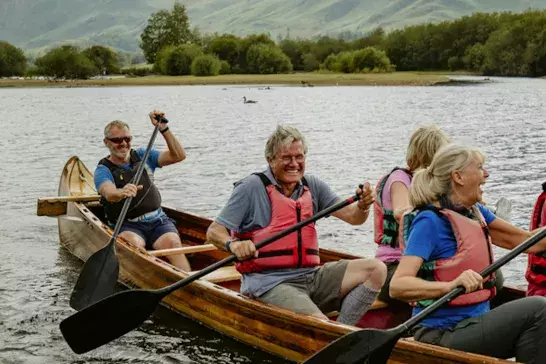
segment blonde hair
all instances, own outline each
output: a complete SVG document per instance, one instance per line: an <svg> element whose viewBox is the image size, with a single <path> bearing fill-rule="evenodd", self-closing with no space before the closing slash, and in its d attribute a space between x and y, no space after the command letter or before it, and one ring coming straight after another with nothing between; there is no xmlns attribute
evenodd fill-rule
<svg viewBox="0 0 546 364"><path fill-rule="evenodd" d="M104 137L107 138L110 136L110 132L112 128L116 127L121 129L126 128L129 130L131 130L130 129L129 125L125 122L120 120L115 120L110 122L105 126L104 131Z"/></svg>
<svg viewBox="0 0 546 364"><path fill-rule="evenodd" d="M296 128L291 126L285 125L278 125L275 131L269 138L266 144L265 151L265 157L268 162L276 156L277 152L283 148L288 146L295 141L301 141L303 145L304 155L307 155L308 149L306 140L302 133Z"/></svg>
<svg viewBox="0 0 546 364"><path fill-rule="evenodd" d="M448 144L440 149L435 155L429 167L420 170L414 175L410 189L410 204L417 207L428 203L432 203L439 200L442 195L449 195L452 190L452 173L463 169L474 160L478 160L482 163L486 160L482 152L476 148L469 147L456 144Z"/></svg>
<svg viewBox="0 0 546 364"><path fill-rule="evenodd" d="M429 125L425 126L422 126L413 132L407 149L406 156L407 165L412 172L420 168L425 168L429 166L436 152L443 146L450 142L449 136L436 125Z"/></svg>

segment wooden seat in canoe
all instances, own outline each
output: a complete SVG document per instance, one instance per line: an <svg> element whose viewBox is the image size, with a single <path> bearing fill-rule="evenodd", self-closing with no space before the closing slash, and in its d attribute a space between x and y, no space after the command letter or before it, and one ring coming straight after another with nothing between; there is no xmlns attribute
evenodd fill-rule
<svg viewBox="0 0 546 364"><path fill-rule="evenodd" d="M241 275L235 268L235 266L226 266L220 268L201 278L202 279L214 283L219 283L228 281L239 280L241 279ZM193 271L189 274L194 274L200 271Z"/></svg>

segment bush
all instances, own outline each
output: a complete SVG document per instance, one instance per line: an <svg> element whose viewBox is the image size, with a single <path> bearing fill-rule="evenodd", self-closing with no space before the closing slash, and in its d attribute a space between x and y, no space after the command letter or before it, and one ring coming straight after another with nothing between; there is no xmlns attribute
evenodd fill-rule
<svg viewBox="0 0 546 364"><path fill-rule="evenodd" d="M22 76L25 72L27 65L27 60L22 50L5 41L0 41L0 77L18 76Z"/></svg>
<svg viewBox="0 0 546 364"><path fill-rule="evenodd" d="M230 64L227 61L223 60L221 61L220 62L221 66L220 70L220 74L231 74L232 71L231 68Z"/></svg>
<svg viewBox="0 0 546 364"><path fill-rule="evenodd" d="M383 51L380 51L372 47L368 47L363 49L350 52L342 52L338 54L332 54L327 57L322 65L322 68L333 72L354 73L361 72L366 73L371 72L375 73L388 72L392 72L394 68L389 59Z"/></svg>
<svg viewBox="0 0 546 364"><path fill-rule="evenodd" d="M147 67L126 67L128 68L123 68L120 72L125 75L131 77L141 77L153 74L153 70Z"/></svg>
<svg viewBox="0 0 546 364"><path fill-rule="evenodd" d="M100 46L93 46L84 50L82 53L88 57L93 63L97 69L101 74L115 74L120 72L120 64L119 59L117 54L108 47Z"/></svg>
<svg viewBox="0 0 546 364"><path fill-rule="evenodd" d="M282 51L279 47L269 44L259 43L251 46L250 47L247 52L246 59L247 66L250 73L259 74L267 74L284 73L292 71L292 64L289 58Z"/></svg>
<svg viewBox="0 0 546 364"><path fill-rule="evenodd" d="M192 71L191 67L193 60L197 57L202 55L203 53L202 49L197 45L189 44L173 47L168 47L159 52L156 57L155 68L159 73L166 75L190 75Z"/></svg>
<svg viewBox="0 0 546 364"><path fill-rule="evenodd" d="M221 69L221 63L219 59L215 55L209 54L205 54L196 57L193 61L191 65L191 74L195 76L214 76L218 75Z"/></svg>
<svg viewBox="0 0 546 364"><path fill-rule="evenodd" d="M319 69L320 65L320 63L317 58L313 53L307 53L302 56L303 64L303 70L306 72L311 72Z"/></svg>
<svg viewBox="0 0 546 364"><path fill-rule="evenodd" d="M87 56L80 52L78 48L70 45L65 45L48 51L45 55L36 59L35 63L41 74L57 78L76 79L85 79L98 74L98 70L92 62Z"/></svg>
<svg viewBox="0 0 546 364"><path fill-rule="evenodd" d="M352 57L353 72L362 72L366 69L372 70L374 72L391 72L395 69L391 64L390 60L387 56L385 52L377 49L373 47L366 47L366 48L354 51Z"/></svg>

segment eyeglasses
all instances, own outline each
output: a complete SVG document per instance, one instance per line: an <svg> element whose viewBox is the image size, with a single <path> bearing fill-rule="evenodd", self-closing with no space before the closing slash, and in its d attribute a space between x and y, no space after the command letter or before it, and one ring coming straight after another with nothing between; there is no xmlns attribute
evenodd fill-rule
<svg viewBox="0 0 546 364"><path fill-rule="evenodd" d="M125 141L128 145L131 142L133 137L131 136L125 136L127 137L123 137L105 138L115 144L120 144Z"/></svg>
<svg viewBox="0 0 546 364"><path fill-rule="evenodd" d="M303 163L305 160L305 155L300 155L296 156L283 156L280 158L283 163L283 164L287 165L290 164L295 158L296 163Z"/></svg>

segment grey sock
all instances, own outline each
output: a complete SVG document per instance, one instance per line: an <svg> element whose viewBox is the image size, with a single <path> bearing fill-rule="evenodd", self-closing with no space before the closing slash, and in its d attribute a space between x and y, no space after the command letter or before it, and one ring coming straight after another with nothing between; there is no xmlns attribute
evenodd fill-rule
<svg viewBox="0 0 546 364"><path fill-rule="evenodd" d="M337 322L350 325L356 325L368 310L378 295L380 291L374 289L360 284L347 294L343 301Z"/></svg>

